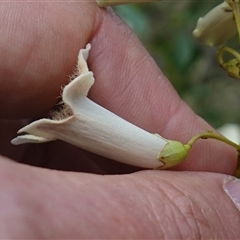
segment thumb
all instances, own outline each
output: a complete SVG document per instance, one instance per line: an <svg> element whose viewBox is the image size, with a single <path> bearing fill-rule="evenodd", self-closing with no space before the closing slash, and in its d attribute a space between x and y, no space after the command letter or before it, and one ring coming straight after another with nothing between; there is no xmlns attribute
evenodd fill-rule
<svg viewBox="0 0 240 240"><path fill-rule="evenodd" d="M147 214L153 220L155 216L155 225L151 232L155 232L155 237L159 237L169 239L220 239L239 239L240 233L240 180L231 176L219 174L202 172L157 172L154 174L147 172L138 174L146 175L141 177L141 182L145 181L146 189L142 191L142 195L146 197L149 201L148 207L152 212L148 211ZM147 178L149 182L147 187ZM153 197L155 194L155 201Z"/></svg>
<svg viewBox="0 0 240 240"><path fill-rule="evenodd" d="M79 173L55 171L27 166L2 159L0 163L0 206L2 206L0 213L0 238L19 238L28 239L45 238L58 239L62 238L87 239L218 239L239 239L240 233L240 181L230 176L221 174L202 172L147 171L143 171L126 175L98 175Z"/></svg>

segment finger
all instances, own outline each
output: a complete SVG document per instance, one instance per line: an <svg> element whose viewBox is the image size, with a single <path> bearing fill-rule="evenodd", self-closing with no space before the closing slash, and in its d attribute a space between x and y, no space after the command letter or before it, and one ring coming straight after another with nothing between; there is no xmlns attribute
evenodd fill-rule
<svg viewBox="0 0 240 240"><path fill-rule="evenodd" d="M79 49L84 47L89 40L93 30L100 22L100 9L94 1L88 1L88 3L80 1L67 1L57 2L53 1L17 2L19 1L9 2L5 1L0 3L0 11L1 33L0 46L1 50L0 61L0 113L3 118L21 118L37 116L46 112L59 100L60 91L61 85L68 83L68 77L74 69L75 64Z"/></svg>
<svg viewBox="0 0 240 240"><path fill-rule="evenodd" d="M108 109L116 113L125 119L151 132L156 132L169 139L179 140L183 142L187 142L194 135L212 128L206 122L199 117L181 100L176 92L151 57L142 46L136 37L114 13L110 12L110 14L103 18L102 24L92 41L92 51L90 55L90 66L94 71L96 79L95 84L90 92L90 97ZM207 140L196 144L188 156L187 160L175 169L210 171L221 172L231 174L235 173L237 155L235 150L214 140ZM106 40L105 35L110 37ZM102 48L98 47L100 42Z"/></svg>
<svg viewBox="0 0 240 240"><path fill-rule="evenodd" d="M151 132L156 132L170 139L174 139L186 142L195 134L210 128L203 120L195 115L181 100L170 84L160 71L155 63L134 35L110 9L98 9L94 3L85 4L81 11L81 18L73 21L76 26L81 26L82 31L78 31L74 42L81 38L88 42L91 38L92 48L89 59L90 67L95 74L96 82L91 91L89 97L98 103L135 124ZM206 141L198 144L191 152L188 158L178 169L192 170L213 171L233 174L236 166L236 152L222 144L214 141ZM15 116L26 116L26 113L30 114L43 112L50 108L56 99L57 94L55 93L61 84L66 81L64 72L68 68L61 68L62 78L58 74L54 81L51 80L51 87L47 88L49 81L41 77L30 84L25 82L24 86L29 86L32 94L26 99L21 99L22 91L22 87L15 87L15 96L22 100L11 104L11 100L5 104L10 106L6 112L13 114ZM56 71L51 72L59 65L59 57L56 52L61 52L60 48L58 49L54 48L55 52L49 49L46 54L51 54L54 56L51 60L51 67L47 71L43 71L44 75L55 74ZM73 19L74 14L72 14L82 3L69 4L63 3L65 14L71 13L71 17L67 15L66 19ZM66 63L73 62L75 58L74 53L74 49L61 55L62 62L66 56ZM47 35L42 41L42 51L44 50L44 46L53 43L51 35ZM83 27L83 21L85 14L88 19L95 19L94 24ZM75 49L83 44L82 40L71 48ZM32 79L32 75L29 75L27 71L24 79ZM65 44L69 42L69 38L67 34L67 39L63 38ZM35 71L36 76L41 76L40 71ZM39 58L36 58L33 62L37 65ZM55 17L59 16L60 9L56 13ZM5 94L10 92L5 89ZM64 32L62 25L60 29ZM36 53L31 56L38 56ZM47 26L50 21L46 21ZM69 5L71 8L68 12Z"/></svg>
<svg viewBox="0 0 240 240"><path fill-rule="evenodd" d="M156 171L144 171L129 175L103 176L89 174L69 173L39 169L6 161L1 159L0 164L1 177L0 186L0 203L3 207L0 216L0 238L7 238L97 238L108 239L112 238L151 239L184 239L188 238L195 239L237 239L240 233L239 192L239 180L234 180L229 176L211 173Z"/></svg>

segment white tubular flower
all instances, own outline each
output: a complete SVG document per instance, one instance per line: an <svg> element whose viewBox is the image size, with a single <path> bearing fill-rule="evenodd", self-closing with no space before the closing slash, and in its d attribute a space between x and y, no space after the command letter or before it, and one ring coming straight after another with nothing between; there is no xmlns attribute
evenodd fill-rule
<svg viewBox="0 0 240 240"><path fill-rule="evenodd" d="M159 0L96 0L98 5L101 7L112 6L114 6L124 4L137 3L141 3L150 2L161 1Z"/></svg>
<svg viewBox="0 0 240 240"><path fill-rule="evenodd" d="M18 136L10 142L16 145L24 143L41 143L51 141L58 139L65 141L71 144L94 153L120 162L145 168L166 168L176 165L186 158L188 147L179 142L167 140L157 135L152 134L128 122L97 104L87 98L88 91L94 82L93 73L89 70L86 62L90 48L90 44L87 44L86 49L80 50L77 68L78 66L79 75L63 89L62 99L65 104L65 108L57 115L58 120L54 119L42 119L34 122L20 129L18 133L27 133L29 134Z"/></svg>
<svg viewBox="0 0 240 240"><path fill-rule="evenodd" d="M212 47L215 46L220 46L222 45L232 37L237 31L236 23L235 22L232 9L228 4L228 3L224 1L224 2L217 6L209 12L202 18L198 19L197 25L194 31L193 32L193 36L203 42L207 45Z"/></svg>

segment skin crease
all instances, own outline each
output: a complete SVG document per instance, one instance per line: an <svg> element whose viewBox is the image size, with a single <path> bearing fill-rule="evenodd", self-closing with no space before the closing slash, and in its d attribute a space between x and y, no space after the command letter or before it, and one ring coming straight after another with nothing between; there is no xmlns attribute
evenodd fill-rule
<svg viewBox="0 0 240 240"><path fill-rule="evenodd" d="M79 49L85 47L86 43L91 42L92 48L89 58L89 65L94 74L96 81L89 94L91 99L129 121L151 132L157 132L167 138L186 142L195 134L210 128L204 121L193 113L180 99L175 91L135 36L119 18L109 9L98 8L94 2L0 2L1 37L0 42L0 115L0 154L0 205L2 209L0 213L0 238L164 238L169 239L238 238L240 234L240 214L235 206L223 190L222 184L230 177L223 174L233 174L236 166L236 151L214 140L203 140L195 145L186 161L174 169L186 171L141 171L129 174L117 175L99 175L90 173L124 173L133 172L136 168L123 165L91 154L59 141L38 145L13 146L8 142L15 136L18 129L34 119L45 116L58 99L60 87L68 82L67 76L73 71ZM65 170L71 170L80 172L69 172Z"/></svg>

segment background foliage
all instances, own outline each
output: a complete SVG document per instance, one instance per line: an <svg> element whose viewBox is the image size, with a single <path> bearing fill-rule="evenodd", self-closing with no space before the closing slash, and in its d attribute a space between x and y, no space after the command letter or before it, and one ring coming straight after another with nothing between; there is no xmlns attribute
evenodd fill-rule
<svg viewBox="0 0 240 240"><path fill-rule="evenodd" d="M240 98L237 96L240 91L240 82L227 76L227 74L221 69L217 63L215 53L217 49L207 47L193 38L192 33L196 25L198 18L203 16L212 8L222 2L218 0L210 1L205 1L201 0L195 1L174 1L169 0L151 3L122 5L115 7L117 13L133 30L156 61L159 66L170 80L180 95L182 99L186 101L194 111L215 127L218 127L225 123L229 122L240 123L240 116L239 112L240 104ZM233 47L238 48L238 40L236 36L227 45Z"/></svg>

